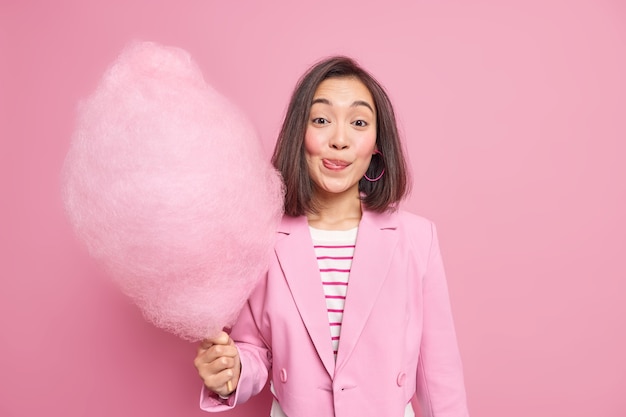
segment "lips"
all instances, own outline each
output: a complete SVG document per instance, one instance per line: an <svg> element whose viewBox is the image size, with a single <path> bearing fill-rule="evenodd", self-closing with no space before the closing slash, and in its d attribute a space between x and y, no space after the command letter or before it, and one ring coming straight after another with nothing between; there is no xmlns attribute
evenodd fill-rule
<svg viewBox="0 0 626 417"><path fill-rule="evenodd" d="M340 170L350 165L350 163L345 161L332 159L322 159L322 162L325 168L332 170Z"/></svg>

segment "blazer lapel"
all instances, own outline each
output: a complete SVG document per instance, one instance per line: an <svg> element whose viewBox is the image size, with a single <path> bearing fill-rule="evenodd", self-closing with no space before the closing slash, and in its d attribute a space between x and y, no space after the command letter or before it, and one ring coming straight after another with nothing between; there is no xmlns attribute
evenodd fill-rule
<svg viewBox="0 0 626 417"><path fill-rule="evenodd" d="M331 377L334 375L335 362L330 335L326 305L319 270L307 221L304 216L294 218L285 216L281 225L279 232L288 235L278 241L275 247L276 253L290 290L303 322L324 366Z"/></svg>
<svg viewBox="0 0 626 417"><path fill-rule="evenodd" d="M389 271L392 258L398 241L397 229L397 216L393 213L385 213L379 214L370 212L364 209L363 214L359 227L344 311L339 347L336 362L336 369L340 369L349 357L353 350L359 338Z"/></svg>

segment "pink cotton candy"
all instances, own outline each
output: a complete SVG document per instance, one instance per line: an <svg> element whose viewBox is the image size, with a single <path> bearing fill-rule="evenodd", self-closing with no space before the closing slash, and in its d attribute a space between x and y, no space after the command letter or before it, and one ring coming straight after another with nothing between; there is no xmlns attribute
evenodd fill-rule
<svg viewBox="0 0 626 417"><path fill-rule="evenodd" d="M184 50L148 43L133 43L125 49L103 78L95 93L80 106L77 127L64 166L64 199L68 215L76 233L91 255L101 262L123 291L133 299L150 322L185 339L195 341L214 335L225 326L232 325L250 293L267 268L283 206L282 182L266 157L253 127L240 111L205 82L200 71Z"/></svg>

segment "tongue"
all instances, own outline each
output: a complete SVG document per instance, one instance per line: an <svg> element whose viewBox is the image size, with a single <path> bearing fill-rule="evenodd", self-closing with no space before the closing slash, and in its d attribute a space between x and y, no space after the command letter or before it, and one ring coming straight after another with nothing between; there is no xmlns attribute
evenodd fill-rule
<svg viewBox="0 0 626 417"><path fill-rule="evenodd" d="M344 162L340 161L326 160L326 163L329 167L334 168L342 168L344 167L348 165Z"/></svg>

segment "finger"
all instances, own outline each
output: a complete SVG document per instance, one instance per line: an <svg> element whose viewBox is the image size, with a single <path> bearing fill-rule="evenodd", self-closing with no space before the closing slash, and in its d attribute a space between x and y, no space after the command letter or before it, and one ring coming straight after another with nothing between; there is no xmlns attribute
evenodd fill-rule
<svg viewBox="0 0 626 417"><path fill-rule="evenodd" d="M214 345L206 351L208 356L209 357L215 358L223 356L232 358L238 356L238 351L234 343L226 345Z"/></svg>
<svg viewBox="0 0 626 417"><path fill-rule="evenodd" d="M196 360L194 363L198 371L200 377L205 381L206 385L214 387L222 384L222 381L215 382L215 380L220 373L224 371L227 367L222 359L211 362L205 362L200 359Z"/></svg>
<svg viewBox="0 0 626 417"><path fill-rule="evenodd" d="M220 372L226 369L233 369L237 363L235 357L221 356L212 361L210 366L215 373Z"/></svg>
<svg viewBox="0 0 626 417"><path fill-rule="evenodd" d="M234 375L234 371L230 368L222 371L218 373L208 375L203 379L205 384L209 389L222 395L226 395L230 394L233 390L228 387L229 380L232 388L233 384L232 380Z"/></svg>
<svg viewBox="0 0 626 417"><path fill-rule="evenodd" d="M218 333L218 334L211 338L207 339L207 340L213 344L220 345L227 345L229 342L230 338L229 334L223 331L222 331Z"/></svg>
<svg viewBox="0 0 626 417"><path fill-rule="evenodd" d="M227 333L221 331L216 337L209 339L205 339L201 341L198 347L197 352L197 356L202 354L213 346L216 345L234 345L234 341L229 337Z"/></svg>
<svg viewBox="0 0 626 417"><path fill-rule="evenodd" d="M205 355L209 347L206 347L201 345L199 346L198 346L196 354L196 359L201 357L201 356Z"/></svg>
<svg viewBox="0 0 626 417"><path fill-rule="evenodd" d="M226 378L224 385L222 389L224 390L226 395L231 394L234 390L233 386L234 370L231 368L229 368L224 370L221 374L222 378Z"/></svg>
<svg viewBox="0 0 626 417"><path fill-rule="evenodd" d="M201 350L205 350L209 348L214 344L211 340L207 339L203 339L199 345L198 350L203 349Z"/></svg>
<svg viewBox="0 0 626 417"><path fill-rule="evenodd" d="M234 368L238 361L236 348L220 346L213 346L213 347L197 356L194 360L195 367L200 371L210 374L215 374L229 368Z"/></svg>

